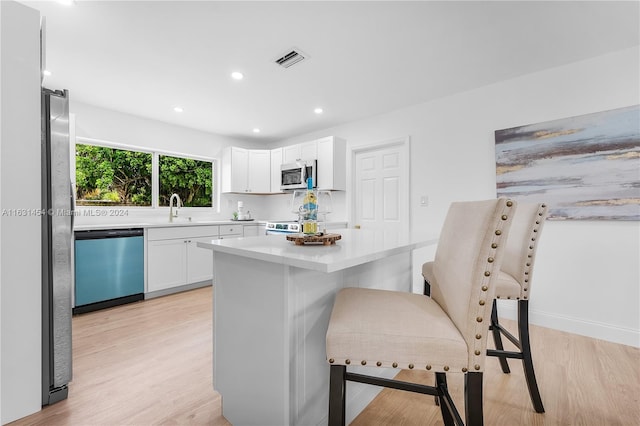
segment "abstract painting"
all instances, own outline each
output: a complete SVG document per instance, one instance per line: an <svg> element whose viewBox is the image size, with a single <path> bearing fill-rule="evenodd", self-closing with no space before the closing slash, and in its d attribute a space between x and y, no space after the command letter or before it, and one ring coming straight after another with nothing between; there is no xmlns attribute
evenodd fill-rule
<svg viewBox="0 0 640 426"><path fill-rule="evenodd" d="M549 219L618 220L640 220L640 105L495 131L495 139L497 195L510 197L523 202L546 202L549 206Z"/></svg>

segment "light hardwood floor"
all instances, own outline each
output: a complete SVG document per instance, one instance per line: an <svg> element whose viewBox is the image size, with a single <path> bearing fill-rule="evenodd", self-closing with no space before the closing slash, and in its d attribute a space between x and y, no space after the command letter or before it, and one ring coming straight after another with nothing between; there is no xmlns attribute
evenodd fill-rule
<svg viewBox="0 0 640 426"><path fill-rule="evenodd" d="M211 286L200 289L80 315L73 317L73 379L69 389L69 398L28 417L11 424L13 425L198 425L230 425L221 415L220 395L212 389L212 295Z"/></svg>
<svg viewBox="0 0 640 426"><path fill-rule="evenodd" d="M73 318L74 376L68 399L11 424L20 425L230 425L221 414L220 395L212 389L212 318L211 287L182 293L78 316ZM537 414L532 409L519 361L510 361L512 374L503 375L496 359L488 358L485 376L485 424L490 425L640 425L640 349L533 326L531 330L534 362L546 413ZM432 397L386 389L352 422L353 426L396 425L442 425L440 412ZM448 381L452 396L463 413L462 375L449 374ZM425 371L400 372L401 378L429 384L433 382L433 374ZM251 410L251 401L247 401L247 409Z"/></svg>

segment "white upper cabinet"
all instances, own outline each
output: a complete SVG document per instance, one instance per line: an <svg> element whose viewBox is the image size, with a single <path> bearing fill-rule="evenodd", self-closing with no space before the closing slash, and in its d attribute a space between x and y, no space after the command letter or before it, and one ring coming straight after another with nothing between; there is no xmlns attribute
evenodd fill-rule
<svg viewBox="0 0 640 426"><path fill-rule="evenodd" d="M346 190L346 140L330 136L308 142L267 150L254 150L236 147L228 147L223 150L221 162L221 192L226 193L239 193L270 194L281 193L281 165L295 162L299 160L317 160L317 188L324 190Z"/></svg>
<svg viewBox="0 0 640 426"><path fill-rule="evenodd" d="M249 192L256 193L270 193L270 150L252 150L236 147L229 147L224 149L221 162L221 184L222 192L229 193L245 193Z"/></svg>
<svg viewBox="0 0 640 426"><path fill-rule="evenodd" d="M281 166L283 163L283 148L277 148L271 150L271 156L270 160L271 164L271 176L270 187L271 193L280 193L282 192L280 188L281 184Z"/></svg>
<svg viewBox="0 0 640 426"><path fill-rule="evenodd" d="M283 164L292 163L298 160L310 160L317 159L317 146L316 141L309 142L293 145L283 147Z"/></svg>
<svg viewBox="0 0 640 426"><path fill-rule="evenodd" d="M271 193L270 184L270 150L248 150L248 179L247 192L266 193Z"/></svg>
<svg viewBox="0 0 640 426"><path fill-rule="evenodd" d="M346 140L335 137L326 137L316 141L317 151L317 183L318 189L325 190L346 190Z"/></svg>
<svg viewBox="0 0 640 426"><path fill-rule="evenodd" d="M313 159L317 159L317 145L315 140L310 142L300 144L300 159L302 160Z"/></svg>
<svg viewBox="0 0 640 426"><path fill-rule="evenodd" d="M300 155L300 145L291 145L282 148L283 164L292 163L301 158Z"/></svg>

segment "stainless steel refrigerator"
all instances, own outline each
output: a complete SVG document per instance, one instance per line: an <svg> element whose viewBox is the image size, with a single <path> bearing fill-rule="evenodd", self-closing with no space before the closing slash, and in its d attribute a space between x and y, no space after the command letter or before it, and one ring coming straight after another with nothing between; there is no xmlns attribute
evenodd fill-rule
<svg viewBox="0 0 640 426"><path fill-rule="evenodd" d="M72 307L72 294L74 275L72 254L73 242L74 193L72 188L70 171L70 144L68 91L54 91L43 88L41 96L42 104L42 275L42 405L48 405L67 398L68 394L68 385L72 377L72 341L71 329Z"/></svg>

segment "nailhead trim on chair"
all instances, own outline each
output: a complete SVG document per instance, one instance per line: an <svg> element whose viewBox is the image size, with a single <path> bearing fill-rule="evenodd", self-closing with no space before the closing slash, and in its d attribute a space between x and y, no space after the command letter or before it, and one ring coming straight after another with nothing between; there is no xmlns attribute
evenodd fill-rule
<svg viewBox="0 0 640 426"><path fill-rule="evenodd" d="M483 332L487 330L483 320L487 307L485 301L485 294L489 289L489 285L493 272L495 257L495 251L501 242L502 235L501 222L498 225L499 229L495 230L493 238L490 245L492 252L486 261L485 271L481 278L483 281L481 288L481 293L478 298L476 317L476 333L474 343L474 347L473 358L475 362L469 359L469 364L474 366L475 371L482 371L483 365L481 354L485 351L486 339L483 339ZM512 200L507 200L505 204L505 209L510 211L513 204ZM501 216L503 222L509 219L510 212L505 211Z"/></svg>
<svg viewBox="0 0 640 426"><path fill-rule="evenodd" d="M528 291L529 281L529 277L531 270L535 253L536 245L536 236L538 232L541 221L537 220L531 232L530 238L532 243L529 247L529 252L527 256L531 260L526 263L525 266L523 281L524 285L523 284L521 296L524 300L528 300L528 294L524 294ZM546 204L541 204L538 212L538 216L543 217L546 213L547 208Z"/></svg>
<svg viewBox="0 0 640 426"><path fill-rule="evenodd" d="M374 362L365 360L361 360L360 363L363 366L372 366L385 368L408 369L416 369L416 364L414 363L399 364L398 362L382 361L378 361ZM461 371L468 367L461 365L437 365L427 364L425 367L426 370L445 371ZM350 359L328 358L328 364L345 365L351 365L352 363Z"/></svg>
<svg viewBox="0 0 640 426"><path fill-rule="evenodd" d="M507 295L506 299L511 300L521 300L519 299L527 300L530 282L530 275L534 259L537 238L536 238L540 228L541 221L537 220L530 232L530 241L533 243L528 246L529 251L527 255L528 260L524 266L522 283L524 283L522 287L520 296L513 298ZM541 204L538 210L537 216L543 217L546 214L547 208L546 204ZM503 299L504 297L496 293L495 299Z"/></svg>

